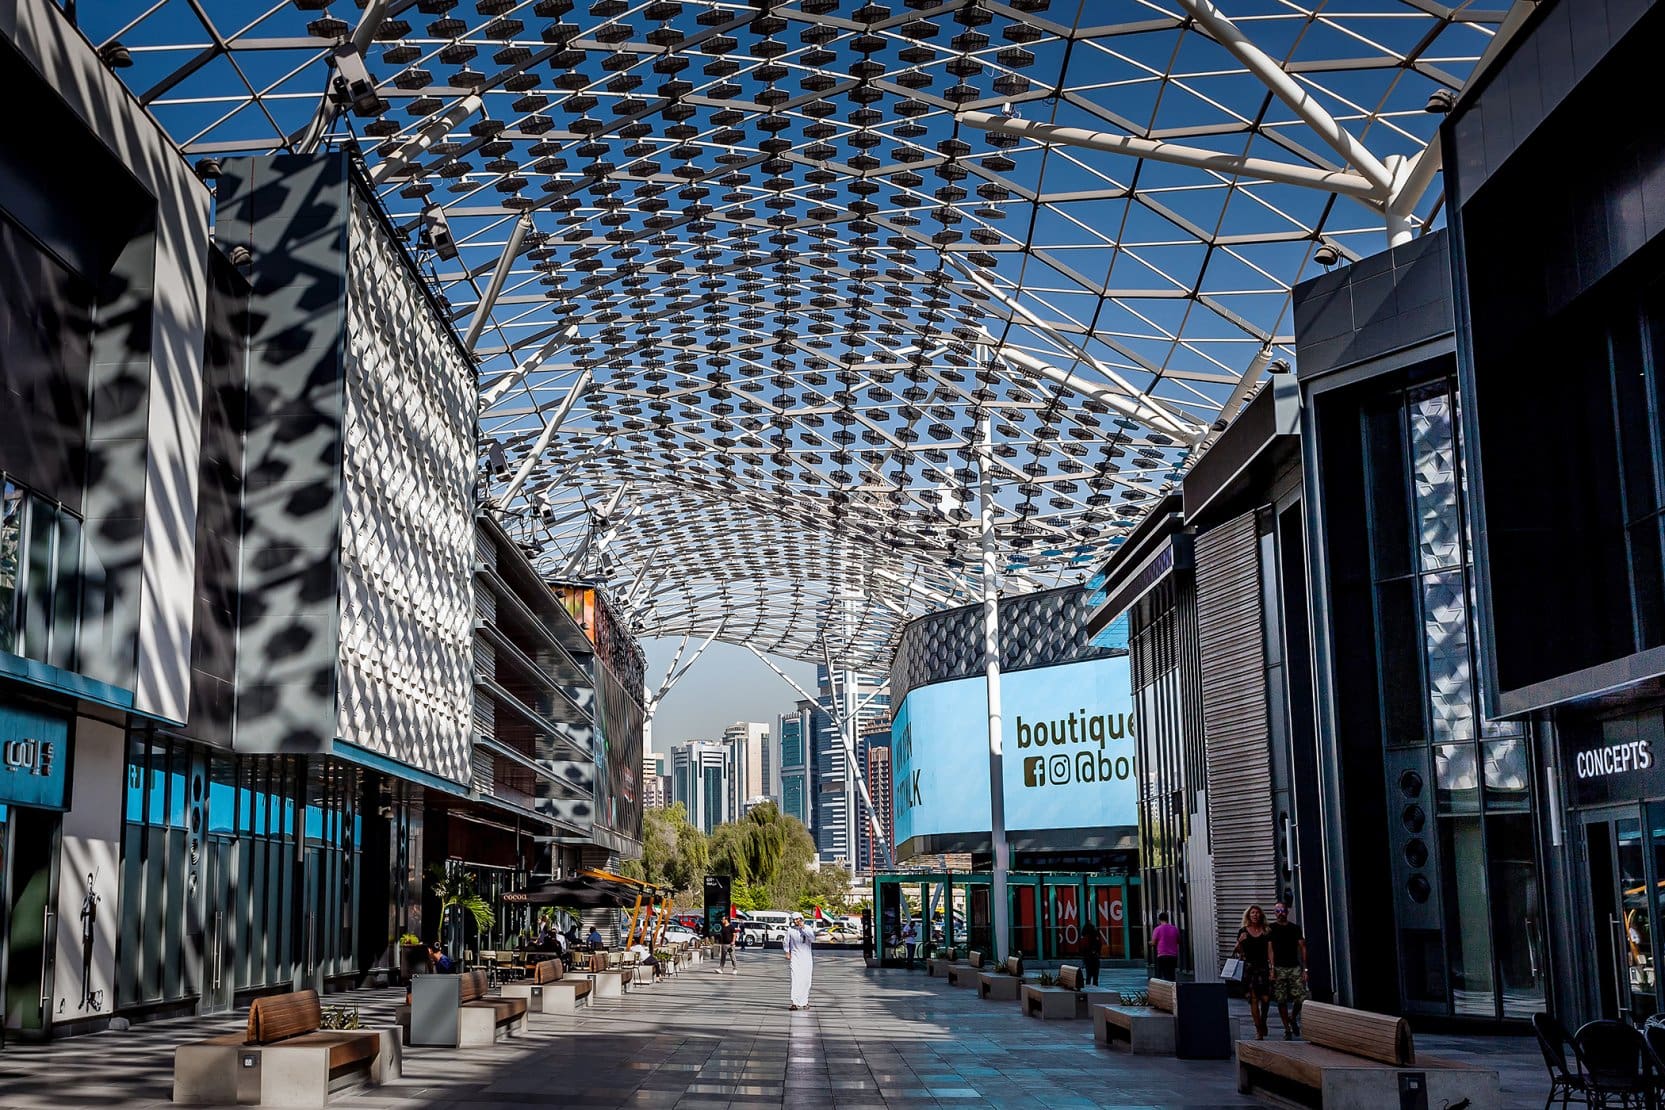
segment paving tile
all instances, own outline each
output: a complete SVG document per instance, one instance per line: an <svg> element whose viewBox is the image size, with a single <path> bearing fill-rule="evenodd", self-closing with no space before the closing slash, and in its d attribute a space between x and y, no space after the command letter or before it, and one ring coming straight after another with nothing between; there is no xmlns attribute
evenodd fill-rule
<svg viewBox="0 0 1665 1110"><path fill-rule="evenodd" d="M823 1110L948 1107L960 1110L1222 1110L1253 1105L1237 1095L1232 1062L1132 1057L1096 1049L1088 1023L1040 1023L1023 1017L1016 1006L986 1003L918 973L868 970L855 955L828 952L818 959L814 1008L795 1014L784 1010L786 979L763 969L736 977L693 974L566 1016L534 1016L528 1034L476 1052L407 1047L404 1079L384 1087L343 1092L331 1103L353 1110L467 1110L535 1106L595 1110L756 1110L760 1107ZM0 1110L73 1110L74 1106L169 1108L173 1046L242 1027L243 1014L152 1022L130 1030L0 1050ZM1536 1046L1527 1038L1417 1037L1417 1048L1433 1056L1473 1060L1500 1069L1506 1110L1538 1110L1546 1093ZM356 1005L366 1026L389 1025L402 991L362 991L330 999Z"/></svg>

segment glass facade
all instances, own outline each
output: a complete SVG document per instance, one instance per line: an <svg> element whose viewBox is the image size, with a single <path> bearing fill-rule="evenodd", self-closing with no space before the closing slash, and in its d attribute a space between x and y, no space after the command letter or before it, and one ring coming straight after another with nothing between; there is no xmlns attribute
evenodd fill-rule
<svg viewBox="0 0 1665 1110"><path fill-rule="evenodd" d="M1139 830L1144 901L1152 925L1158 912L1166 911L1185 936L1190 936L1192 927L1209 928L1207 921L1193 921L1187 891L1188 876L1206 883L1207 875L1188 875L1186 847L1195 823L1202 819L1195 810L1196 796L1205 783L1201 729L1187 725L1201 718L1194 591L1188 576L1170 575L1139 600L1131 610L1129 644L1133 692L1137 713ZM1207 827L1197 828L1201 850L1206 853ZM1182 964L1189 966L1189 945L1182 948Z"/></svg>
<svg viewBox="0 0 1665 1110"><path fill-rule="evenodd" d="M1401 994L1406 1010L1488 1018L1524 1017L1543 1008L1541 904L1532 815L1532 778L1527 736L1521 723L1483 719L1475 652L1473 581L1464 478L1459 457L1459 415L1454 379L1446 378L1376 397L1362 412L1370 543L1369 564L1379 648L1378 710L1384 746L1388 818L1396 827L1393 856Z"/></svg>
<svg viewBox="0 0 1665 1110"><path fill-rule="evenodd" d="M182 1001L201 996L206 1010L226 1008L235 992L324 980L356 972L362 818L358 811L359 771L330 761L212 754L182 741L156 737L133 737L126 766L122 866L123 915L117 955L117 1007L125 1008Z"/></svg>
<svg viewBox="0 0 1665 1110"><path fill-rule="evenodd" d="M31 491L9 477L0 477L0 650L68 670L76 670L83 595L83 548L81 519L60 504Z"/></svg>

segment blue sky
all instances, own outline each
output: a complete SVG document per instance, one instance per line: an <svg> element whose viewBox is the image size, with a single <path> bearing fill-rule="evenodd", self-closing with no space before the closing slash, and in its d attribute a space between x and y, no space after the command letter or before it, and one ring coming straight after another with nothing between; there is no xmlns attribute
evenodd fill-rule
<svg viewBox="0 0 1665 1110"><path fill-rule="evenodd" d="M715 739L727 725L740 721L770 722L793 707L800 696L742 647L714 641L667 697L653 722L653 751L667 754L672 744L695 738ZM647 659L647 682L653 687L662 681L681 639L646 639L643 644ZM776 659L776 663L806 689L815 692L815 668L812 664Z"/></svg>

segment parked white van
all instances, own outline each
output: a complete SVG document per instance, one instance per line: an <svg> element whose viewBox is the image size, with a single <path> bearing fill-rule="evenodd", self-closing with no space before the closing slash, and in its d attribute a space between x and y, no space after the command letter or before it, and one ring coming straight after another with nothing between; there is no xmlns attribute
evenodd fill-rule
<svg viewBox="0 0 1665 1110"><path fill-rule="evenodd" d="M790 915L783 911L746 911L741 923L743 933L751 943L778 944L783 942L785 933L790 921Z"/></svg>

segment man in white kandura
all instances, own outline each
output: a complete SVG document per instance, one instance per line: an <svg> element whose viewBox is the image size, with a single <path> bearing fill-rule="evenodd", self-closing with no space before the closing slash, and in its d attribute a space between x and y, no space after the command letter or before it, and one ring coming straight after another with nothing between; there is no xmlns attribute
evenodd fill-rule
<svg viewBox="0 0 1665 1110"><path fill-rule="evenodd" d="M815 934L806 927L802 913L793 913L783 940L785 955L790 964L791 986L791 1011L808 1009L813 971L812 945Z"/></svg>

